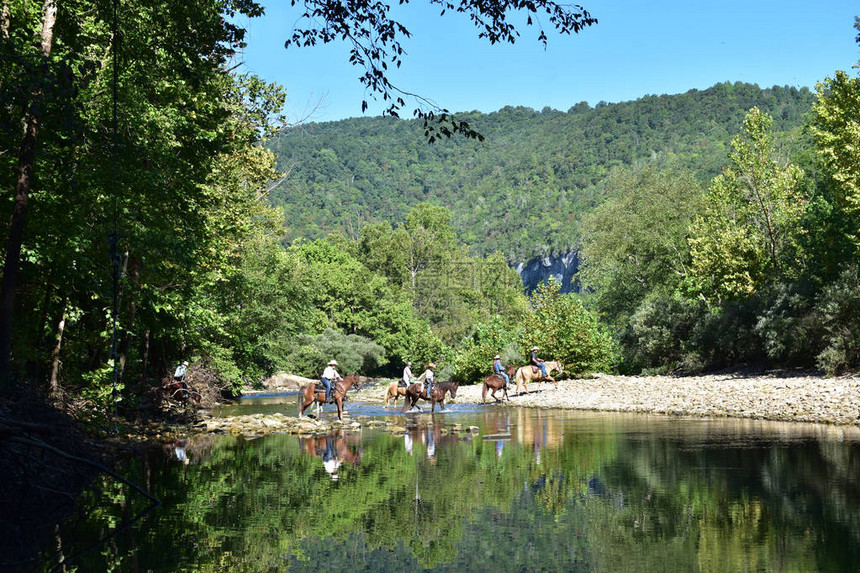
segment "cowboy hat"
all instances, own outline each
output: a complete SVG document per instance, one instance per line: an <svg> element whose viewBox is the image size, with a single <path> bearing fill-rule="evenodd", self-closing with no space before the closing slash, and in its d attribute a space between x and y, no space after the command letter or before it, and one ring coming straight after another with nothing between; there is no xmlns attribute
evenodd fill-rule
<svg viewBox="0 0 860 573"><path fill-rule="evenodd" d="M435 363L432 363L432 362L427 365L428 368L434 368L436 367Z"/></svg>
<svg viewBox="0 0 860 573"><path fill-rule="evenodd" d="M531 350L533 351L538 350L540 349L536 346L534 346Z"/></svg>
<svg viewBox="0 0 860 573"><path fill-rule="evenodd" d="M327 364L330 366L337 366L338 364L336 360L332 360Z"/></svg>
<svg viewBox="0 0 860 573"><path fill-rule="evenodd" d="M499 356L498 354L494 356L494 359L500 359L500 354Z"/></svg>

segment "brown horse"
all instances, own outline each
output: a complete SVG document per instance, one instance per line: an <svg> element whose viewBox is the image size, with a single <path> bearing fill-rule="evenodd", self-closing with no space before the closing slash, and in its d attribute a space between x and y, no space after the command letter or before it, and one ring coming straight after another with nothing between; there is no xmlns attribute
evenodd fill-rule
<svg viewBox="0 0 860 573"><path fill-rule="evenodd" d="M430 398L424 393L424 383L416 383L412 384L407 388L402 412L404 413L416 406L419 399L423 399L431 402L431 412L434 412L436 404L439 403L442 410L444 410L446 394L450 394L451 399L455 399L458 387L458 383L454 382L438 382L433 385Z"/></svg>
<svg viewBox="0 0 860 573"><path fill-rule="evenodd" d="M173 379L169 377L162 378L162 390L165 397L176 399L182 401L192 400L198 404L201 402L201 394L188 385L184 379L180 380Z"/></svg>
<svg viewBox="0 0 860 573"><path fill-rule="evenodd" d="M393 399L394 407L396 407L396 403L399 397L406 395L406 387L399 385L399 381L395 381L390 384L387 389L386 394L384 401L384 407L388 407L389 403L389 400Z"/></svg>
<svg viewBox="0 0 860 573"><path fill-rule="evenodd" d="M321 386L316 383L310 383L305 386L300 388L297 399L297 405L298 417L301 418L306 408L313 403L321 405L325 403L325 391ZM332 392L333 400L337 407L338 420L342 420L343 404L346 398L347 391L353 386L360 390L359 378L357 374L350 374L336 383Z"/></svg>
<svg viewBox="0 0 860 573"><path fill-rule="evenodd" d="M509 401L507 390L507 385L502 377L494 373L494 374L486 378L483 382L482 399L482 403L486 403L486 397L489 390L491 394L491 397L497 401L501 401L495 394L497 390L501 389L504 393L504 399ZM512 379L515 377L516 367L512 365L509 365L506 370L506 374Z"/></svg>
<svg viewBox="0 0 860 573"><path fill-rule="evenodd" d="M561 375L563 367L561 361L545 361L544 364L547 371L548 375L545 379L539 369L537 373L534 372L532 365L527 365L519 368L516 373L517 393L519 396L521 384L524 385L525 393L529 393L527 383L530 381L535 381L539 383L545 380L553 382L556 390L558 387L558 382L553 378L549 374L556 370Z"/></svg>

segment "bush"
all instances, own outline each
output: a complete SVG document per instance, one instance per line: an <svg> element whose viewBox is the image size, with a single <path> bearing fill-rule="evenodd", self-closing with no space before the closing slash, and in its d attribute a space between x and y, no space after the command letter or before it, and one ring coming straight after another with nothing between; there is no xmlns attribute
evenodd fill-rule
<svg viewBox="0 0 860 573"><path fill-rule="evenodd" d="M481 381L492 373L493 356L500 354L503 365L512 364L519 364L523 362L523 357L518 348L517 342L518 334L517 330L504 324L500 317L496 317L485 323L479 323L474 334L463 341L457 351L448 367L440 374L464 384L477 383Z"/></svg>
<svg viewBox="0 0 860 573"><path fill-rule="evenodd" d="M287 356L287 369L302 376L313 378L319 377L328 362L333 359L338 362L340 371L344 373L360 372L365 373L372 372L387 362L383 347L368 338L353 334L347 335L333 329L327 329L317 335L299 335L293 344L294 348Z"/></svg>
<svg viewBox="0 0 860 573"><path fill-rule="evenodd" d="M610 336L602 330L595 317L585 309L579 297L573 293L561 295L559 282L551 279L535 290L530 298L532 311L526 315L519 339L520 347L526 356L532 346L538 346L541 350L540 355L547 360L559 360L563 363L565 371L578 374L599 371L608 371L612 360L612 341Z"/></svg>
<svg viewBox="0 0 860 573"><path fill-rule="evenodd" d="M820 314L821 324L824 331L824 349L817 355L816 364L829 374L838 374L857 367L860 356L860 272L856 265L851 265L837 280L824 289L816 305L816 311Z"/></svg>
<svg viewBox="0 0 860 573"><path fill-rule="evenodd" d="M642 372L652 374L679 371L691 373L702 369L701 355L689 344L690 335L706 310L701 302L667 297L659 297L642 302L629 319L627 327L620 337L620 343L622 355L619 368L622 372L635 373Z"/></svg>
<svg viewBox="0 0 860 573"><path fill-rule="evenodd" d="M754 328L761 341L762 347L770 363L776 366L813 366L814 356L822 351L824 334L819 313L813 309L814 298L797 284L779 284L774 287L767 306L759 316Z"/></svg>

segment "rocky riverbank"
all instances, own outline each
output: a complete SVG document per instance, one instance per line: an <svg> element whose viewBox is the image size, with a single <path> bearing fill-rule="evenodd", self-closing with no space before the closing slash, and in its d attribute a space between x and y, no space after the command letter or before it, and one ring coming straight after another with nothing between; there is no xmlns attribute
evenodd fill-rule
<svg viewBox="0 0 860 573"><path fill-rule="evenodd" d="M511 405L542 408L562 408L708 417L730 417L800 422L814 422L847 425L860 425L860 376L848 376L829 378L801 373L756 374L730 374L683 377L659 376L631 376L595 375L591 378L560 381L557 390L550 384L530 385L528 394L515 396L516 390L513 386L509 393ZM480 403L482 387L478 385L461 387L457 394L457 402Z"/></svg>

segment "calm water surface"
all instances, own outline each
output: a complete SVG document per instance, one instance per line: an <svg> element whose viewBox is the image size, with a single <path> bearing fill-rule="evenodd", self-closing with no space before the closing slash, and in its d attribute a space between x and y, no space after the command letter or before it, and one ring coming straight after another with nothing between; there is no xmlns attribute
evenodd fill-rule
<svg viewBox="0 0 860 573"><path fill-rule="evenodd" d="M826 426L456 405L444 413L399 415L378 406L349 403L350 413L394 420L400 433L372 429L307 438L277 434L249 441L234 436L207 436L167 446L126 464L124 475L163 501L128 528L119 527L148 509L149 500L106 477L99 485L101 493L87 500L89 517L69 524L59 533L64 555L74 557L80 571L400 571L430 569L440 571L634 571L775 572L860 571L860 487L858 483L860 430ZM221 415L267 411L294 412L293 396L252 399L221 411ZM477 433L455 432L455 424L481 428ZM112 535L107 542L79 555L99 540Z"/></svg>

